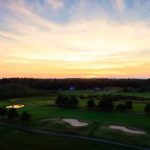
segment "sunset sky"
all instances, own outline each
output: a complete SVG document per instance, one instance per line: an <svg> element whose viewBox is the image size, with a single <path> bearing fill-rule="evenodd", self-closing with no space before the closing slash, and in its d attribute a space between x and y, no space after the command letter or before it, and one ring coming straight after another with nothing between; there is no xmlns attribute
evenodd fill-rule
<svg viewBox="0 0 150 150"><path fill-rule="evenodd" d="M150 77L150 0L0 0L0 78L7 77L24 77L47 78L63 78L72 77L90 78L95 77L99 78L103 77L118 78L146 78Z"/></svg>

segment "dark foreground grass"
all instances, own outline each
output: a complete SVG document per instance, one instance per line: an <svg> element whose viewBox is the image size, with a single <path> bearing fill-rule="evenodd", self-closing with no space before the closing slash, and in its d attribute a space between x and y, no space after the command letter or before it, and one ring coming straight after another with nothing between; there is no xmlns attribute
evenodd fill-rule
<svg viewBox="0 0 150 150"><path fill-rule="evenodd" d="M83 150L131 150L128 148L126 148L112 145L99 143L89 141L73 139L64 138L47 136L45 135L41 135L32 133L28 133L17 130L12 129L5 127L0 127L0 149L3 150L80 150L78 149Z"/></svg>

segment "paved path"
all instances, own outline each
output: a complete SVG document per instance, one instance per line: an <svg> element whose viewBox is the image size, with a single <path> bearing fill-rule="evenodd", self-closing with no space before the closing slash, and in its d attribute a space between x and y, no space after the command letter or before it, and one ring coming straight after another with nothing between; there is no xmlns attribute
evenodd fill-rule
<svg viewBox="0 0 150 150"><path fill-rule="evenodd" d="M138 150L150 150L150 147L144 147L132 145L122 143L113 141L111 140L102 139L90 137L82 136L78 135L74 135L62 133L51 132L47 131L39 130L26 127L25 127L14 125L4 123L0 123L0 127L1 126L12 128L19 130L26 131L26 132L30 132L38 134L42 134L51 136L55 136L67 138L77 139L84 140L93 141L99 143L109 144L118 146L122 146L128 148L132 148Z"/></svg>

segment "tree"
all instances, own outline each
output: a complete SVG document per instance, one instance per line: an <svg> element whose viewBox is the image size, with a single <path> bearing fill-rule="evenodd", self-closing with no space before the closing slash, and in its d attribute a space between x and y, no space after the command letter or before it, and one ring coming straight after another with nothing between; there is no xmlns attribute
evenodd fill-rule
<svg viewBox="0 0 150 150"><path fill-rule="evenodd" d="M19 115L16 109L14 108L13 108L9 110L7 114L9 120L13 120L19 117Z"/></svg>
<svg viewBox="0 0 150 150"><path fill-rule="evenodd" d="M66 97L65 99L65 96L61 95L58 95L56 99L55 104L60 107L62 107L64 105Z"/></svg>
<svg viewBox="0 0 150 150"><path fill-rule="evenodd" d="M144 108L145 113L148 113L146 114L150 113L150 103L147 103Z"/></svg>
<svg viewBox="0 0 150 150"><path fill-rule="evenodd" d="M133 109L133 102L129 100L125 102L126 109L129 110Z"/></svg>
<svg viewBox="0 0 150 150"><path fill-rule="evenodd" d="M21 115L21 121L25 122L29 122L31 119L31 114L26 111L24 111Z"/></svg>
<svg viewBox="0 0 150 150"><path fill-rule="evenodd" d="M87 107L90 108L94 108L95 106L95 101L93 99L89 99L87 102Z"/></svg>
<svg viewBox="0 0 150 150"><path fill-rule="evenodd" d="M6 115L7 111L8 110L4 107L2 108L0 108L0 116L3 117Z"/></svg>
<svg viewBox="0 0 150 150"><path fill-rule="evenodd" d="M55 102L58 107L64 107L73 108L77 106L79 102L77 98L78 97L73 96L69 96L59 95L58 96L56 100L56 102Z"/></svg>
<svg viewBox="0 0 150 150"><path fill-rule="evenodd" d="M119 111L125 111L126 109L126 108L125 104L119 104L116 106L116 110Z"/></svg>
<svg viewBox="0 0 150 150"><path fill-rule="evenodd" d="M69 107L75 108L78 104L79 102L76 96L71 96L69 99Z"/></svg>
<svg viewBox="0 0 150 150"><path fill-rule="evenodd" d="M106 96L103 96L101 100L99 101L98 106L100 110L105 111L112 111L114 106L113 101Z"/></svg>

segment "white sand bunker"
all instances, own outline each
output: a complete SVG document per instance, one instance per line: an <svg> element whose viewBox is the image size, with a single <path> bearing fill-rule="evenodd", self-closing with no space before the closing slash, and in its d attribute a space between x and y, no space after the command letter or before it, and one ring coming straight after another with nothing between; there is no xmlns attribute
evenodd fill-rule
<svg viewBox="0 0 150 150"><path fill-rule="evenodd" d="M81 127L89 125L87 124L89 123L83 122L78 121L80 120L74 119L62 119L63 121L71 125L77 127Z"/></svg>
<svg viewBox="0 0 150 150"><path fill-rule="evenodd" d="M137 130L132 130L127 128L123 126L114 125L110 125L109 128L123 131L124 132L134 134L138 134L143 135L141 134L146 134L146 132Z"/></svg>

